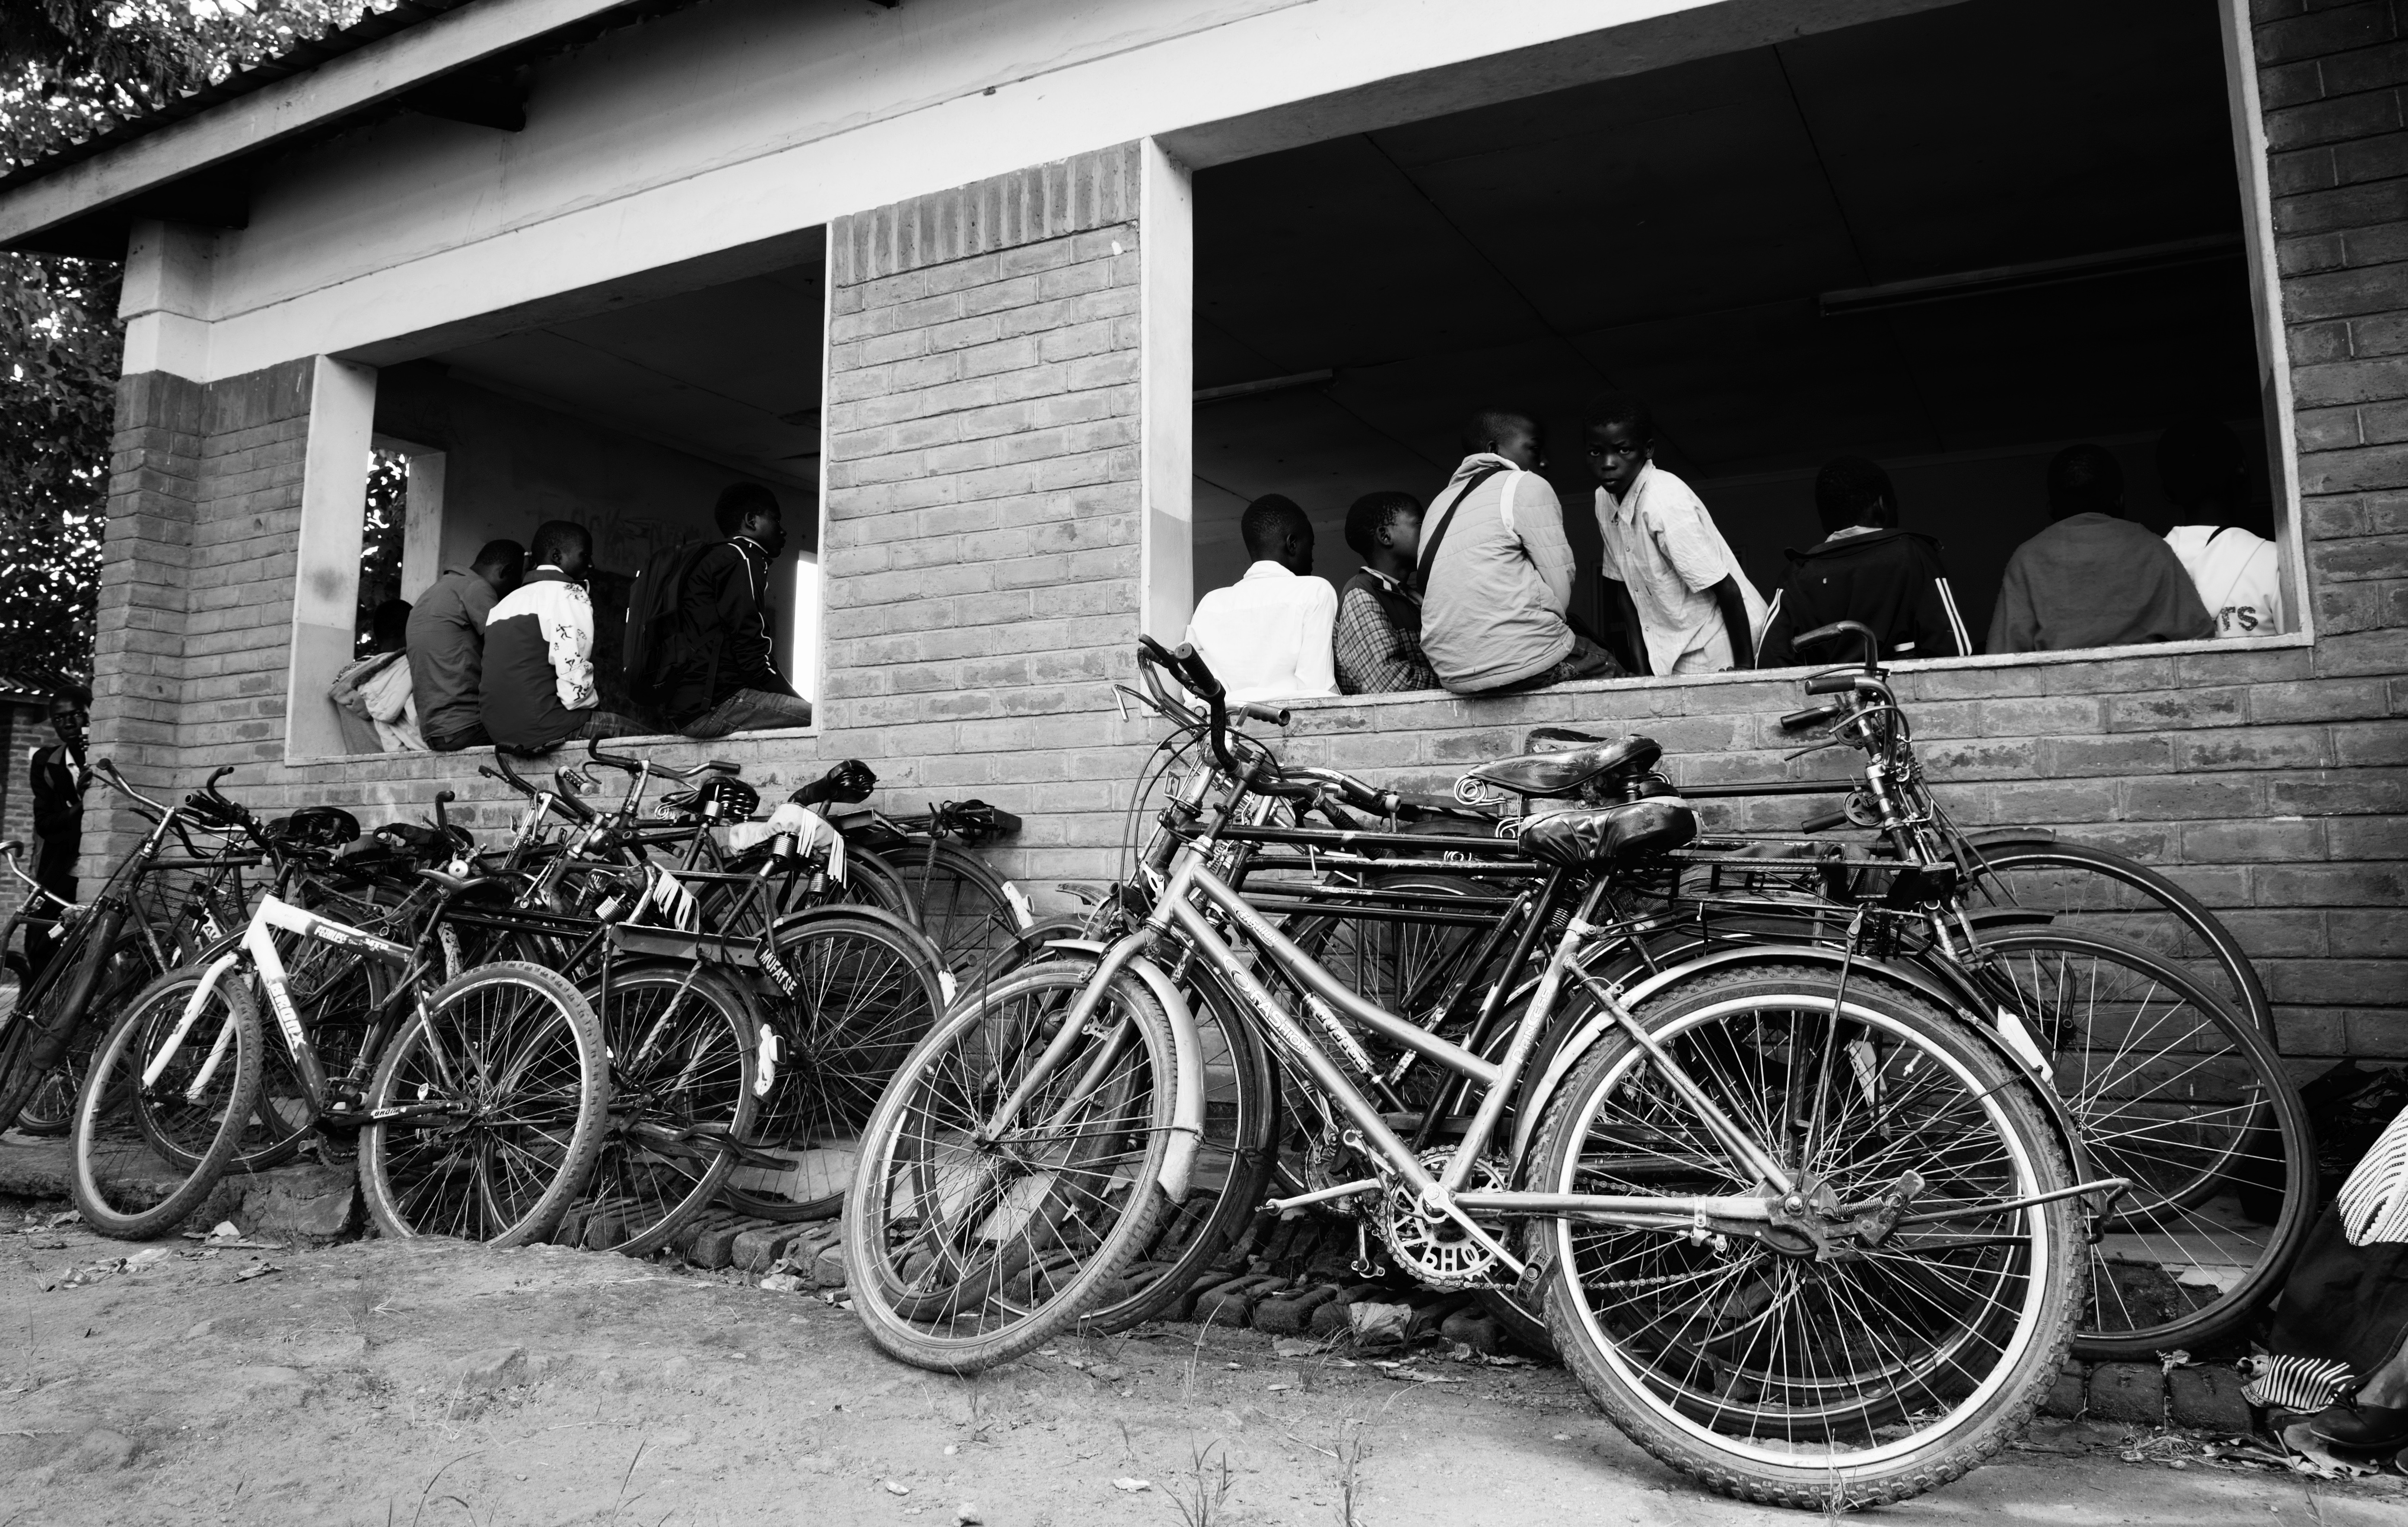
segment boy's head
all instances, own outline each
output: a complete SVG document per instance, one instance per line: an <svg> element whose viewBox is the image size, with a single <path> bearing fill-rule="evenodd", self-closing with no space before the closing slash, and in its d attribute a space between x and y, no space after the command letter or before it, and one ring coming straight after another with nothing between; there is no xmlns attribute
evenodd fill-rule
<svg viewBox="0 0 2408 1527"><path fill-rule="evenodd" d="M506 595L517 587L523 580L526 564L526 551L516 541L505 539L491 540L480 548L471 565L470 570L487 582L498 597Z"/></svg>
<svg viewBox="0 0 2408 1527"><path fill-rule="evenodd" d="M1314 535L1309 520L1299 506L1286 497L1272 493L1252 502L1243 514L1240 526L1242 540L1251 561L1274 561L1300 577L1312 571Z"/></svg>
<svg viewBox="0 0 2408 1527"><path fill-rule="evenodd" d="M723 490L714 508L715 524L723 536L746 538L759 543L773 561L781 552L786 541L781 504L769 488L756 483L738 483Z"/></svg>
<svg viewBox="0 0 2408 1527"><path fill-rule="evenodd" d="M1485 408L1476 411L1464 425L1461 445L1466 454L1492 454L1499 455L1525 470L1535 471L1544 466L1542 427L1530 412L1506 408Z"/></svg>
<svg viewBox="0 0 2408 1527"><path fill-rule="evenodd" d="M88 690L77 685L67 685L55 690L50 695L48 710L52 728L63 742L79 746L84 740L92 697Z"/></svg>
<svg viewBox="0 0 2408 1527"><path fill-rule="evenodd" d="M1651 412L1641 401L1627 394L1608 393L1593 398L1586 412L1585 454L1590 468L1598 484L1618 498L1627 492L1652 455L1656 440L1656 425Z"/></svg>
<svg viewBox="0 0 2408 1527"><path fill-rule="evenodd" d="M1418 553L1424 506L1412 495L1396 490L1366 494L1351 504L1345 524L1345 542L1369 565L1383 572L1396 573L1412 567Z"/></svg>
<svg viewBox="0 0 2408 1527"><path fill-rule="evenodd" d="M2155 462L2164 497L2179 513L2182 523L2231 523L2232 514L2245 503L2247 489L2246 461L2240 439L2225 423L2212 418L2198 418L2176 425L2162 436L2156 446ZM2161 535L2177 522L2171 517L2165 526L2149 525Z"/></svg>
<svg viewBox="0 0 2408 1527"><path fill-rule="evenodd" d="M2068 447L2053 457L2047 471L2046 483L2051 521L2061 521L2086 511L2117 518L2123 517L2124 475L2120 465L2113 454L2095 444L2085 443Z"/></svg>
<svg viewBox="0 0 2408 1527"><path fill-rule="evenodd" d="M396 598L381 601L371 614L371 636L372 651L379 654L401 652L406 649L408 622L413 608L408 602Z"/></svg>
<svg viewBox="0 0 2408 1527"><path fill-rule="evenodd" d="M1850 527L1889 527L1898 525L1897 500L1890 478L1879 465L1863 457L1846 456L1830 461L1819 473L1814 485L1817 514L1827 536Z"/></svg>
<svg viewBox="0 0 2408 1527"><path fill-rule="evenodd" d="M538 568L548 566L556 568L572 581L583 581L593 569L593 539L586 527L573 522L552 521L540 524L531 537L529 557L531 565Z"/></svg>

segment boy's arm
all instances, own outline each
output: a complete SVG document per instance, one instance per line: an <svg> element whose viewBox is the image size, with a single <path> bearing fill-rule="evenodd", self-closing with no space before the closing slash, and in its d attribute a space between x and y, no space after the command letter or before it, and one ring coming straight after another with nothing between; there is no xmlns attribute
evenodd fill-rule
<svg viewBox="0 0 2408 1527"><path fill-rule="evenodd" d="M1314 578L1310 581L1316 585L1303 613L1300 646L1295 675L1297 697L1334 696L1340 692L1335 669L1333 639L1339 603L1335 589L1325 580Z"/></svg>
<svg viewBox="0 0 2408 1527"><path fill-rule="evenodd" d="M1574 556L1564 530L1562 510L1550 483L1533 472L1512 473L1513 527L1533 565L1550 592L1553 607L1559 615L1569 609L1575 567Z"/></svg>
<svg viewBox="0 0 2408 1527"><path fill-rule="evenodd" d="M594 709L597 703L591 655L594 630L592 606L584 589L573 583L558 584L563 593L551 604L548 616L539 605L538 617L555 675L556 689L563 707L571 711Z"/></svg>
<svg viewBox="0 0 2408 1527"><path fill-rule="evenodd" d="M2206 609L2195 583L2172 550L2159 542L2155 555L2161 585L2167 590L2160 629L2152 633L2157 640L2192 640L2215 636L2215 618Z"/></svg>
<svg viewBox="0 0 2408 1527"><path fill-rule="evenodd" d="M1991 654L2033 651L2036 641L2036 622L2029 601L2020 551L2010 561L2002 581L1985 651Z"/></svg>
<svg viewBox="0 0 2408 1527"><path fill-rule="evenodd" d="M1734 575L1727 575L1708 591L1713 598L1724 621L1732 667L1740 670L1755 668L1753 635L1744 600L1739 589Z"/></svg>

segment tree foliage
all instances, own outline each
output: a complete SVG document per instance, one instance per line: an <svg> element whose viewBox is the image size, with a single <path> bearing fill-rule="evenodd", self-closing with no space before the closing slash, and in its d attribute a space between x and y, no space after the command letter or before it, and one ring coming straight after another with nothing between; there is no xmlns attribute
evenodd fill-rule
<svg viewBox="0 0 2408 1527"><path fill-rule="evenodd" d="M0 675L36 681L89 674L122 330L116 317L122 269L116 263L0 252ZM371 7L363 0L0 0L0 171L27 163L62 145L86 138L356 18Z"/></svg>

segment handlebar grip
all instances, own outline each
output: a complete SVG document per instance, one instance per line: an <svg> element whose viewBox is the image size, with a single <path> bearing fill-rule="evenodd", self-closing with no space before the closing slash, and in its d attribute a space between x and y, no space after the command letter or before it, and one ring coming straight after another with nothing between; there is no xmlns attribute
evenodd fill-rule
<svg viewBox="0 0 2408 1527"><path fill-rule="evenodd" d="M218 768L209 775L204 788L214 792L220 781L236 771L237 766L225 765Z"/></svg>
<svg viewBox="0 0 2408 1527"><path fill-rule="evenodd" d="M1182 643L1173 654L1177 667L1190 689L1209 702L1226 700L1226 689L1191 644Z"/></svg>
<svg viewBox="0 0 2408 1527"><path fill-rule="evenodd" d="M742 771L740 764L724 760L710 760L704 767L709 771L724 774L738 775Z"/></svg>
<svg viewBox="0 0 2408 1527"><path fill-rule="evenodd" d="M0 843L0 856L12 858L21 857L23 851L23 843L17 840L9 840Z"/></svg>
<svg viewBox="0 0 2408 1527"><path fill-rule="evenodd" d="M1844 809L1837 808L1807 818L1801 825L1801 830L1808 833L1819 832L1848 824L1851 819Z"/></svg>
<svg viewBox="0 0 2408 1527"><path fill-rule="evenodd" d="M600 738L588 739L588 756L591 760L632 773L639 771L644 767L640 761L622 756L602 753L599 746Z"/></svg>
<svg viewBox="0 0 2408 1527"><path fill-rule="evenodd" d="M1241 716L1283 727L1290 724L1290 712L1285 708L1267 706L1256 702L1247 702L1239 708Z"/></svg>
<svg viewBox="0 0 2408 1527"><path fill-rule="evenodd" d="M1820 695L1853 692L1857 675L1851 673L1839 673L1821 676L1806 682L1805 692L1810 695Z"/></svg>
<svg viewBox="0 0 2408 1527"><path fill-rule="evenodd" d="M1139 640L1141 655L1157 665L1176 672L1179 666L1172 654L1156 640L1148 635L1140 634Z"/></svg>
<svg viewBox="0 0 2408 1527"><path fill-rule="evenodd" d="M1842 707L1827 704L1804 709L1785 714L1779 719L1782 730L1794 732L1828 723L1842 713Z"/></svg>

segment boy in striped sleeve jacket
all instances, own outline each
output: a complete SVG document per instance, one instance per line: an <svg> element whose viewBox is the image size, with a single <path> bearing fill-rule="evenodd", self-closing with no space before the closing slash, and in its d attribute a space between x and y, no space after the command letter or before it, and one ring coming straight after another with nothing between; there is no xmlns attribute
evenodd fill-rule
<svg viewBox="0 0 2408 1527"><path fill-rule="evenodd" d="M1795 652L1795 635L1841 620L1857 620L1877 634L1883 659L1967 655L1971 647L1946 577L1939 542L1931 537L1898 528L1897 496L1884 468L1864 457L1842 457L1827 464L1815 481L1816 509L1828 537L1812 547L1788 552L1793 570L1774 604L1759 654L1759 668L1851 660L1856 650Z"/></svg>

